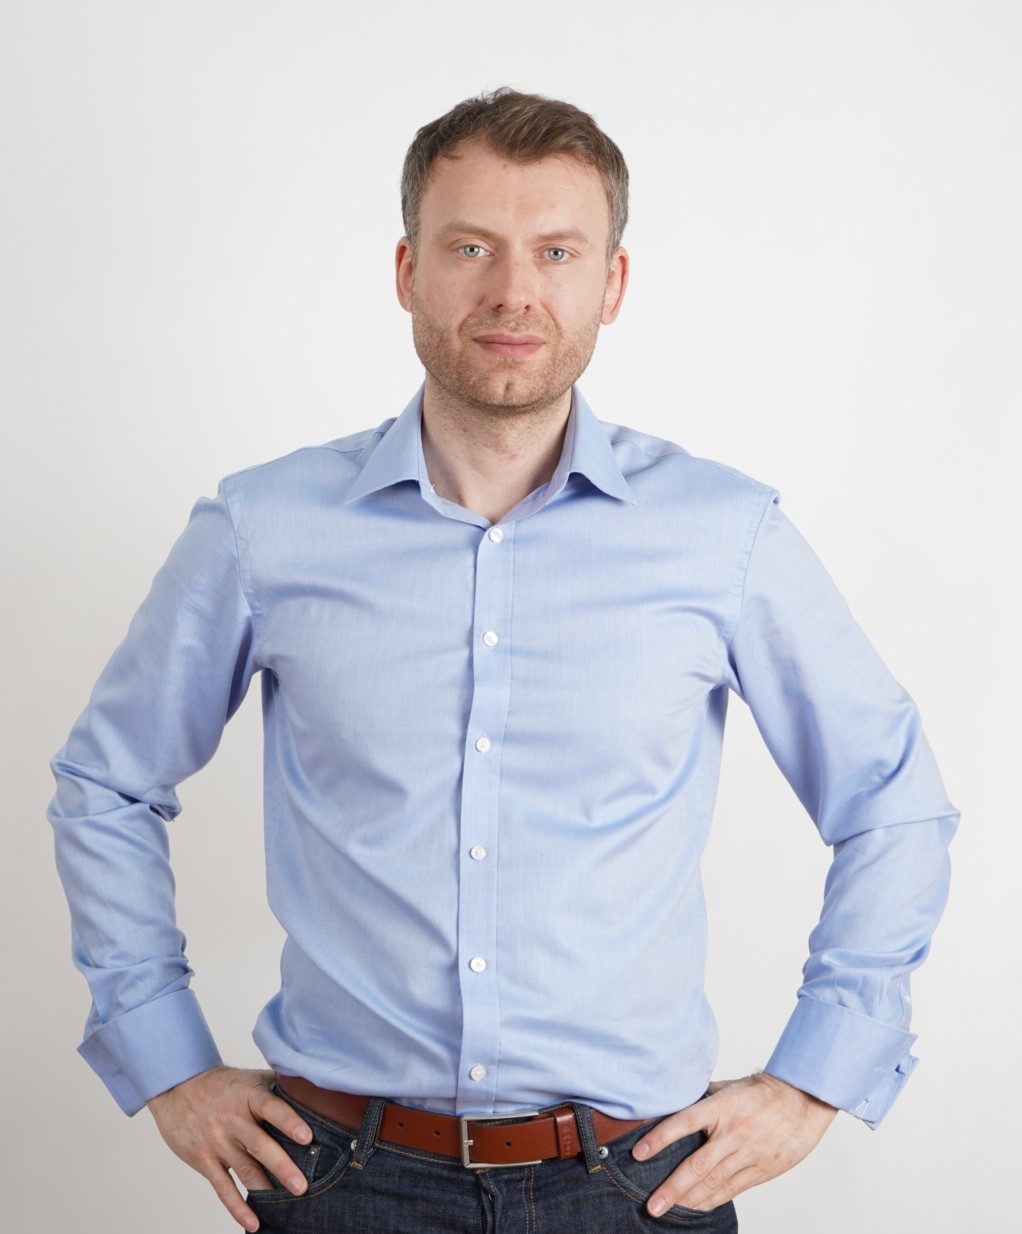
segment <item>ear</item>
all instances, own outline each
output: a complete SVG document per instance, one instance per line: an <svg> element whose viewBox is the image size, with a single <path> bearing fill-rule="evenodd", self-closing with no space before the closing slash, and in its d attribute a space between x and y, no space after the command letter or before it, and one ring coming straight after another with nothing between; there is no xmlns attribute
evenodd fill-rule
<svg viewBox="0 0 1022 1234"><path fill-rule="evenodd" d="M601 319L602 324L611 324L618 316L628 282L629 268L629 259L626 249L619 247L612 256L605 289Z"/></svg>
<svg viewBox="0 0 1022 1234"><path fill-rule="evenodd" d="M414 261L411 240L405 235L398 243L395 256L396 278L396 288L399 301L404 309L410 313L412 302L412 289L414 269Z"/></svg>

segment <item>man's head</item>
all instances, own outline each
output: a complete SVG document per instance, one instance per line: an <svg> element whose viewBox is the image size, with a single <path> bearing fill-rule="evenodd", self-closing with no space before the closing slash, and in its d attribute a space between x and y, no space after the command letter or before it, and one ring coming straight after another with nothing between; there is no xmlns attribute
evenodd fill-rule
<svg viewBox="0 0 1022 1234"><path fill-rule="evenodd" d="M457 148L472 141L486 146L494 153L521 165L552 157L570 157L597 172L604 186L610 214L608 258L620 245L628 217L628 171L621 150L597 125L589 114L566 102L519 92L506 87L489 94L464 100L444 115L419 129L405 157L401 188L402 210L405 232L414 250L418 244L421 198L439 159L452 157Z"/></svg>
<svg viewBox="0 0 1022 1234"><path fill-rule="evenodd" d="M587 366L601 325L616 319L627 281L628 256L618 243L626 217L627 172L619 151L584 112L570 105L505 90L460 104L446 116L420 130L406 158L404 181L405 235L396 247L397 292L401 303L412 315L414 344L426 370L426 403L435 407L439 399L472 415L565 413L571 386Z"/></svg>

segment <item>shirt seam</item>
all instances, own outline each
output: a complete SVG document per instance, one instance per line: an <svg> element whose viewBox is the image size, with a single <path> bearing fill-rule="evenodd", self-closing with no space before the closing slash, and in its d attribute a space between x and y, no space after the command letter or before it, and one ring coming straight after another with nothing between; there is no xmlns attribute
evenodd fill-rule
<svg viewBox="0 0 1022 1234"><path fill-rule="evenodd" d="M305 454L312 454L327 451L344 456L357 455L365 450L368 445L372 444L373 438L381 438L384 434L377 428L364 430L357 436L366 438L343 446L339 443L348 439L340 439L336 442L328 442L304 445L272 458L261 460L246 467L239 468L227 474L224 478L225 483L263 470Z"/></svg>
<svg viewBox="0 0 1022 1234"><path fill-rule="evenodd" d="M724 640L726 650L725 661L731 659L734 639L743 614L749 573L752 558L768 512L771 506L777 502L777 490L769 489L745 551L745 559L741 572L741 582L733 620Z"/></svg>
<svg viewBox="0 0 1022 1234"><path fill-rule="evenodd" d="M234 546L239 587L247 608L252 619L255 642L258 642L262 623L250 593L250 585L246 583L246 569L243 559L243 552L241 542L241 535L232 505L232 500L226 479L221 486L225 508L231 527Z"/></svg>

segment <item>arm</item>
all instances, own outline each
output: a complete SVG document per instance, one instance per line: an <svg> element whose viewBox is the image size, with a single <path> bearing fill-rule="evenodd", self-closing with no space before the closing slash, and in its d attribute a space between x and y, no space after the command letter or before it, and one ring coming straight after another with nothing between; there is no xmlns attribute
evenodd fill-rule
<svg viewBox="0 0 1022 1234"><path fill-rule="evenodd" d="M668 1120L637 1145L636 1153L647 1156L693 1130L705 1130L710 1138L651 1199L709 1208L797 1163L815 1145L838 1107L876 1126L896 1097L916 1062L911 1054L909 974L925 957L946 898L949 869L946 850L958 818L945 793L913 703L884 667L811 550L772 502L766 509L750 556L739 618L731 642L731 686L747 701L770 752L834 853L820 921L813 932L796 1007L763 1075L717 1087L710 1097Z"/></svg>
<svg viewBox="0 0 1022 1234"><path fill-rule="evenodd" d="M305 1189L284 1152L260 1129L257 1119L268 1119L293 1138L308 1142L309 1131L291 1108L270 1093L265 1075L225 1069L189 983L191 972L184 954L184 938L176 924L166 824L181 810L175 786L212 758L227 720L241 703L257 664L255 621L243 588L233 522L224 497L200 503L99 681L88 705L53 764L58 790L48 813L54 828L58 867L71 908L74 958L90 985L93 1002L80 1051L129 1115L148 1102L162 1134L176 1153L208 1177L236 1220L254 1230L255 1220L227 1173L228 1165L249 1185L265 1184L260 1162L299 1192Z"/></svg>
<svg viewBox="0 0 1022 1234"><path fill-rule="evenodd" d="M175 786L212 758L227 720L241 702L253 672L253 622L241 585L232 522L224 500L200 501L119 646L100 677L88 705L52 764L58 788L50 807L58 868L71 909L74 961L89 982L93 1003L80 1050L126 1113L133 1114L153 1095L222 1061L189 986L191 972L184 954L184 938L176 925L166 823L181 812Z"/></svg>

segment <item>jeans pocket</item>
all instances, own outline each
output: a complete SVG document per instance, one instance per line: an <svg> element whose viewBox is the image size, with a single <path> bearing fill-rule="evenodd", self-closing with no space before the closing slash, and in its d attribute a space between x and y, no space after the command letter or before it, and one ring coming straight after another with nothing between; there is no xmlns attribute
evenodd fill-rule
<svg viewBox="0 0 1022 1234"><path fill-rule="evenodd" d="M270 1189L249 1191L248 1202L289 1200L299 1202L313 1198L335 1184L349 1167L353 1154L352 1147L353 1135L342 1128L317 1117L311 1111L299 1106L277 1090L277 1094L293 1106L312 1130L313 1138L309 1144L300 1144L292 1140L272 1124L263 1122L263 1130L281 1146L306 1179L308 1189L300 1196L295 1196L267 1171L271 1184Z"/></svg>
<svg viewBox="0 0 1022 1234"><path fill-rule="evenodd" d="M706 1136L700 1131L671 1144L654 1157L641 1162L634 1159L631 1151L634 1145L659 1120L655 1120L607 1145L608 1153L601 1163L602 1170L610 1181L642 1209L652 1194L681 1163L705 1143ZM649 1217L651 1225L675 1226L703 1234L736 1234L737 1220L733 1204L728 1203L712 1210L698 1210L676 1205L655 1221Z"/></svg>

